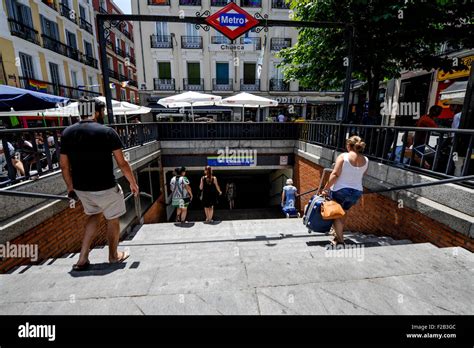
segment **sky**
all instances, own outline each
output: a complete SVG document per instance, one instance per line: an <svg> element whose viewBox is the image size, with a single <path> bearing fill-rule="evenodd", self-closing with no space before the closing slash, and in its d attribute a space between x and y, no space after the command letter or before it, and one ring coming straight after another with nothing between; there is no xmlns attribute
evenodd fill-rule
<svg viewBox="0 0 474 348"><path fill-rule="evenodd" d="M131 0L113 0L116 5L121 9L124 14L131 14Z"/></svg>

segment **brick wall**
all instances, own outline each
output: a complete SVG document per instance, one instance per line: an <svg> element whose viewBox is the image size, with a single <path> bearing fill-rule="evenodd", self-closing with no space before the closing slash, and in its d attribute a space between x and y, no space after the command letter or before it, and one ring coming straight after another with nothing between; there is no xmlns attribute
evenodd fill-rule
<svg viewBox="0 0 474 348"><path fill-rule="evenodd" d="M38 263L48 258L59 257L67 253L75 253L80 251L85 223L87 217L83 212L82 204L78 203L74 209L67 208L34 228L9 242L11 244L37 244L39 253ZM4 273L16 266L30 264L30 259L10 258L6 258L0 261L0 273ZM106 220L102 217L99 223L98 233L93 243L93 247L106 244L106 239L105 235L106 229Z"/></svg>
<svg viewBox="0 0 474 348"><path fill-rule="evenodd" d="M363 196L359 202L350 210L346 220L346 230L369 234L390 236L396 239L408 239L416 243L429 242L439 247L445 247L460 246L474 252L474 245L472 239L440 223L413 209L407 207L399 208L397 202L380 194L369 194ZM299 192L304 192L318 187L321 174L323 168L297 155L295 159L294 178L295 184ZM299 197L298 206L301 211L311 196Z"/></svg>

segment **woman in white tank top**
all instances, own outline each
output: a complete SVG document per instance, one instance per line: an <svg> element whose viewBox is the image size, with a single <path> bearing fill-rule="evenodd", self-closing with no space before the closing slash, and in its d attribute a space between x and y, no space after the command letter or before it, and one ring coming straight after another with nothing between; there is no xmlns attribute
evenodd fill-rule
<svg viewBox="0 0 474 348"><path fill-rule="evenodd" d="M366 145L359 136L353 136L346 140L346 146L347 152L338 156L335 166L324 189L325 193L342 206L346 212L354 205L355 205L361 196L363 191L362 181L363 177L367 170L369 161L362 153ZM344 244L344 239L343 234L345 218L346 217L334 220L333 226L335 233L335 239L332 241L333 245Z"/></svg>

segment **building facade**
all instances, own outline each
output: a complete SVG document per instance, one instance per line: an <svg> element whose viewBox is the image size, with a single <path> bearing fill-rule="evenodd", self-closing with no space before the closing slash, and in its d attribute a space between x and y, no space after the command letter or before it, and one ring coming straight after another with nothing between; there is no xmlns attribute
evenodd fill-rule
<svg viewBox="0 0 474 348"><path fill-rule="evenodd" d="M133 103L139 103L138 85L136 75L136 66L134 42L134 35L133 24L130 22L123 22L119 27L115 27L111 29L106 45L108 68L111 85L112 98L121 101L127 101ZM91 0L96 14L100 13L107 14L122 14L121 9L111 0Z"/></svg>
<svg viewBox="0 0 474 348"><path fill-rule="evenodd" d="M102 92L98 62L98 55L94 14L91 0L0 0L0 7L0 79L0 83L67 97L73 99L77 99L82 96L99 96Z"/></svg>
<svg viewBox="0 0 474 348"><path fill-rule="evenodd" d="M296 44L298 34L295 28L279 27L269 28L268 32L252 30L232 42L212 28L207 32L188 23L148 22L135 22L134 27L135 44L137 55L137 74L142 104L152 107L155 113L164 116L172 116L173 110L159 108L156 101L161 98L185 91L198 91L220 95L226 97L242 91L278 100L281 105L277 108L264 109L258 116L256 110L245 110L245 120L261 121L282 113L291 118L320 119L334 119L341 114L343 97L341 92L319 92L306 88L300 87L297 81L287 82L283 80L282 69L277 66L282 61L276 54L283 48ZM132 14L148 15L193 16L210 9L211 15L231 1L224 0L137 0L132 2ZM290 14L285 0L241 0L236 3L251 14L268 14L271 19L289 20ZM217 120L242 120L242 111L237 109L215 108L201 111Z"/></svg>

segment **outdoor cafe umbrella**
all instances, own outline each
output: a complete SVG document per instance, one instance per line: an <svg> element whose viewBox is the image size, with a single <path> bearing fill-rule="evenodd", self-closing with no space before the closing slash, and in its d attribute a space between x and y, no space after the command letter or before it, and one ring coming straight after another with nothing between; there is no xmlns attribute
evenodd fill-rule
<svg viewBox="0 0 474 348"><path fill-rule="evenodd" d="M162 105L168 108L191 107L192 118L194 123L194 106L207 106L214 105L221 101L222 97L214 95L201 93L190 91L191 92L186 92L176 95L164 98L158 100L158 104Z"/></svg>
<svg viewBox="0 0 474 348"><path fill-rule="evenodd" d="M0 111L18 111L39 110L53 108L57 106L57 104L65 104L69 102L69 98L62 97L44 93L14 87L5 85L0 85Z"/></svg>
<svg viewBox="0 0 474 348"><path fill-rule="evenodd" d="M242 107L243 113L245 108L246 107L256 107L258 108L263 107L267 107L278 106L278 102L275 100L254 95L246 92L243 92L236 95L223 99L219 104L220 105L227 106ZM242 120L244 120L244 113L242 116Z"/></svg>

